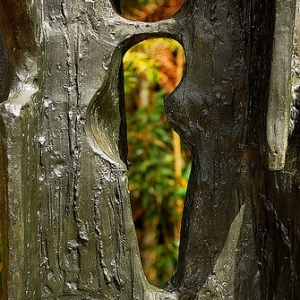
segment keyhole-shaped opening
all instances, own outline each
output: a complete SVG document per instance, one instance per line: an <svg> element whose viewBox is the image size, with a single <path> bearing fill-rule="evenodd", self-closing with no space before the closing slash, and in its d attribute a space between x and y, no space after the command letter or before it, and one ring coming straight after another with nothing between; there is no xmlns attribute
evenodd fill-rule
<svg viewBox="0 0 300 300"><path fill-rule="evenodd" d="M124 76L124 84L127 127L129 168L128 173L131 195L132 210L145 274L149 281L154 284L162 284L170 278L176 266L180 233L182 209L189 174L190 162L188 148L182 143L179 137L171 128L166 119L164 111L163 96L173 91L182 78L185 64L185 58L182 46L176 40L159 38L144 41L129 49L123 58Z"/></svg>

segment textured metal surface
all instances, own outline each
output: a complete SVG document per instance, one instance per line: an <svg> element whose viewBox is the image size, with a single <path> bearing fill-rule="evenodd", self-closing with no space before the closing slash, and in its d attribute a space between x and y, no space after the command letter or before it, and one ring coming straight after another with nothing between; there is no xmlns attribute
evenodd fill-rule
<svg viewBox="0 0 300 300"><path fill-rule="evenodd" d="M266 130L275 101L268 105L270 83L279 76L270 65L285 49L271 34L278 25L275 21L275 1L187 1L179 13L172 18L154 23L145 23L126 20L119 15L110 1L12 0L8 3L3 0L0 7L1 24L13 75L9 98L0 105L1 137L1 212L5 217L1 222L5 246L4 267L5 297L9 299L181 299L297 299L299 295L299 206L300 188L298 152L299 128L296 123L293 136L283 148L286 153L286 165L280 172L270 172L263 163L267 155L266 142L270 137ZM184 208L178 268L163 290L150 285L143 275L131 213L126 165L126 131L119 73L123 53L132 45L147 38L160 36L174 38L183 45L187 58L187 65L183 79L176 90L164 100L168 121L191 149L193 164ZM288 94L285 80L279 91ZM11 15L8 23L4 15Z"/></svg>

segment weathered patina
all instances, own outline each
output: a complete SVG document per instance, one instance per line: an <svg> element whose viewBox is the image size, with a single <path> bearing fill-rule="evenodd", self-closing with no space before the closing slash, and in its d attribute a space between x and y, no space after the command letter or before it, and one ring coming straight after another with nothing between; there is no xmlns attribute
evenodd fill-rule
<svg viewBox="0 0 300 300"><path fill-rule="evenodd" d="M297 116L299 105L297 62L298 56L298 30L294 31L295 1L261 1L235 0L187 1L179 12L170 19L149 23L126 20L120 15L118 2L106 0L0 0L0 46L4 54L0 61L1 82L0 127L1 136L0 161L1 228L4 247L4 264L3 275L4 299L139 299L300 299L299 281L300 265L300 225L299 126ZM170 123L190 148L193 162L184 208L178 266L174 275L162 290L150 285L143 275L130 206L126 161L126 121L120 69L123 53L136 43L151 37L171 37L182 43L187 59L185 74L177 89L165 99L166 114ZM289 107L294 109L293 128L288 139ZM290 99L292 84L294 98Z"/></svg>

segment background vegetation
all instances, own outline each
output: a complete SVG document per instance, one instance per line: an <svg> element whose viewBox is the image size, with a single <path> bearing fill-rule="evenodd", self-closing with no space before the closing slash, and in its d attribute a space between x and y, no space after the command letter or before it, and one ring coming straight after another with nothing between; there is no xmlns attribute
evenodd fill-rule
<svg viewBox="0 0 300 300"><path fill-rule="evenodd" d="M168 18L173 15L180 9L183 4L185 0L121 0L121 5L122 15L127 19L143 21L148 22L152 22L162 20Z"/></svg>
<svg viewBox="0 0 300 300"><path fill-rule="evenodd" d="M185 61L183 49L179 43L171 39L151 39L136 45L126 53L123 60L128 131L129 154L128 159L131 164L129 175L133 216L136 228L144 271L149 281L155 284L162 284L168 280L172 274L176 265L179 240L180 223L185 192L190 169L189 153L186 147L182 145L178 136L169 126L164 113L163 96L173 91L182 77ZM175 13L181 6L183 1L150 1L138 1L122 1L123 16L130 19L151 22L166 18Z"/></svg>

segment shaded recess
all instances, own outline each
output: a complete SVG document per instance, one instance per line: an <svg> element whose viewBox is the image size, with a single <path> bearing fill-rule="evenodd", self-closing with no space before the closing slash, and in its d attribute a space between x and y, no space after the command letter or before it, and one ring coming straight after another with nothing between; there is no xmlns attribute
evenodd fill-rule
<svg viewBox="0 0 300 300"><path fill-rule="evenodd" d="M0 59L0 102L2 102L6 100L8 96L10 88L12 76L12 69L6 44L4 38L1 26L0 29L0 54L1 52Z"/></svg>

